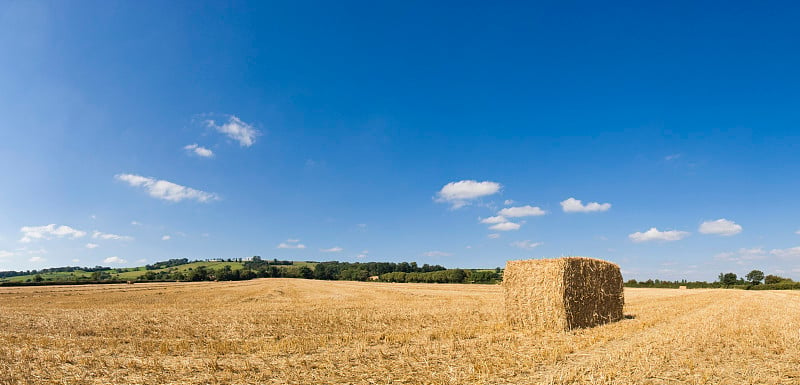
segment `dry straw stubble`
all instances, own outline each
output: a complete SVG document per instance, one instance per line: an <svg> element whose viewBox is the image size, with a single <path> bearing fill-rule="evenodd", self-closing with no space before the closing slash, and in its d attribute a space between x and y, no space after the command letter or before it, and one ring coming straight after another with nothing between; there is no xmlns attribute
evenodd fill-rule
<svg viewBox="0 0 800 385"><path fill-rule="evenodd" d="M507 316L510 324L530 329L565 330L590 327L622 319L624 300L621 274L618 265L609 262L591 258L569 257L567 258L511 261L507 262L503 283Z"/></svg>

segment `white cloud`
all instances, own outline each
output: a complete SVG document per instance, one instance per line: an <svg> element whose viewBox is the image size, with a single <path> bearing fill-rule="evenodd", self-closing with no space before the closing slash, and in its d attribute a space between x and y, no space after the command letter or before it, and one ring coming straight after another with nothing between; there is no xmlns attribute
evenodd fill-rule
<svg viewBox="0 0 800 385"><path fill-rule="evenodd" d="M127 263L127 261L117 256L113 256L111 257L105 258L102 263L111 264L122 264Z"/></svg>
<svg viewBox="0 0 800 385"><path fill-rule="evenodd" d="M522 241L517 241L513 242L510 244L511 246L523 249L529 249L529 250L539 246L543 244L542 242L533 242L529 240L524 240Z"/></svg>
<svg viewBox="0 0 800 385"><path fill-rule="evenodd" d="M161 238L162 241L166 241L171 239L171 236L169 235L163 235Z"/></svg>
<svg viewBox="0 0 800 385"><path fill-rule="evenodd" d="M141 224L140 222L134 220L134 221L131 222L131 225L138 226L142 225Z"/></svg>
<svg viewBox="0 0 800 385"><path fill-rule="evenodd" d="M336 246L337 247L333 247L325 249L320 249L321 252L330 253L335 252L339 252L343 251L343 248Z"/></svg>
<svg viewBox="0 0 800 385"><path fill-rule="evenodd" d="M528 205L524 206L514 207L505 208L499 211L498 215L511 218L533 216L541 216L546 214L546 212L540 208Z"/></svg>
<svg viewBox="0 0 800 385"><path fill-rule="evenodd" d="M754 248L741 248L735 252L727 252L719 253L714 256L714 260L722 260L740 263L743 261L760 260L768 258L768 252L764 249L760 247L756 247ZM773 250L773 252L781 252L778 250Z"/></svg>
<svg viewBox="0 0 800 385"><path fill-rule="evenodd" d="M368 258L368 255L364 254L360 254L355 257L358 259L363 259Z"/></svg>
<svg viewBox="0 0 800 385"><path fill-rule="evenodd" d="M800 235L800 230L798 230L794 233Z"/></svg>
<svg viewBox="0 0 800 385"><path fill-rule="evenodd" d="M436 201L450 203L453 209L457 209L464 206L468 205L470 201L481 197L491 195L499 192L502 186L499 183L488 181L479 182L474 180L463 180L461 181L448 183L438 192Z"/></svg>
<svg viewBox="0 0 800 385"><path fill-rule="evenodd" d="M489 227L489 229L499 231L505 231L518 230L520 227L520 225L516 223L510 222L505 222L503 223L499 223Z"/></svg>
<svg viewBox="0 0 800 385"><path fill-rule="evenodd" d="M76 258L75 258L71 260L73 263L77 263L81 261L80 260Z"/></svg>
<svg viewBox="0 0 800 385"><path fill-rule="evenodd" d="M729 236L737 234L742 232L742 226L735 223L735 222L722 218L724 219L720 219L712 221L706 221L701 224L698 231L703 234L713 234L725 236Z"/></svg>
<svg viewBox="0 0 800 385"><path fill-rule="evenodd" d="M679 153L675 153L677 154L672 154L665 156L664 160L669 161L674 160L679 158L683 155Z"/></svg>
<svg viewBox="0 0 800 385"><path fill-rule="evenodd" d="M500 237L500 234L498 233L491 233L493 234L488 234L487 237L491 239L496 239Z"/></svg>
<svg viewBox="0 0 800 385"><path fill-rule="evenodd" d="M571 213L581 212L585 213L592 212L601 212L609 210L611 207L611 203L606 203L590 202L585 205L579 200L571 197L559 203L560 204L564 212Z"/></svg>
<svg viewBox="0 0 800 385"><path fill-rule="evenodd" d="M30 262L42 262L46 260L42 257L38 256L34 256L29 259Z"/></svg>
<svg viewBox="0 0 800 385"><path fill-rule="evenodd" d="M684 238L690 235L689 232L673 230L667 231L660 231L654 227L644 232L636 232L629 235L630 239L635 242L660 241L676 241Z"/></svg>
<svg viewBox="0 0 800 385"><path fill-rule="evenodd" d="M226 123L218 124L213 120L207 120L206 123L208 127L216 129L218 131L239 142L240 146L249 147L255 143L256 136L260 135L260 132L255 129L254 126L244 122L236 116L230 115Z"/></svg>
<svg viewBox="0 0 800 385"><path fill-rule="evenodd" d="M0 250L0 258L4 258L14 256L15 254L15 253L4 250Z"/></svg>
<svg viewBox="0 0 800 385"><path fill-rule="evenodd" d="M515 201L508 199L504 201L504 205L511 205L515 203Z"/></svg>
<svg viewBox="0 0 800 385"><path fill-rule="evenodd" d="M136 259L136 263L146 263L147 261L147 259L143 259L145 258L137 260Z"/></svg>
<svg viewBox="0 0 800 385"><path fill-rule="evenodd" d="M497 215L499 216L495 216L481 219L480 222L486 224L494 224L508 222L508 221L505 217L501 216Z"/></svg>
<svg viewBox="0 0 800 385"><path fill-rule="evenodd" d="M79 238L85 236L86 232L69 227L64 225L56 227L55 223L44 226L26 226L21 228L20 230L23 234L23 236L19 241L24 243L28 243L34 240L41 239L51 239L54 237L62 238L67 237L71 239Z"/></svg>
<svg viewBox="0 0 800 385"><path fill-rule="evenodd" d="M88 249L93 249L99 247L99 245L97 244L92 243L88 243L84 246Z"/></svg>
<svg viewBox="0 0 800 385"><path fill-rule="evenodd" d="M452 256L452 253L445 252L439 251L429 251L425 253L422 255L429 257L441 257Z"/></svg>
<svg viewBox="0 0 800 385"><path fill-rule="evenodd" d="M285 242L280 243L277 247L277 248L284 249L304 249L307 247L303 244L299 243L301 241L298 239L287 239L287 241Z"/></svg>
<svg viewBox="0 0 800 385"><path fill-rule="evenodd" d="M99 231L95 230L93 233L92 238L96 239L113 240L117 240L128 241L133 240L133 237L114 234L108 233L103 233Z"/></svg>
<svg viewBox="0 0 800 385"><path fill-rule="evenodd" d="M200 146L197 144L191 144L184 146L185 151L186 150L192 152L197 155L201 157L209 158L214 156L214 155L213 151L207 148Z"/></svg>
<svg viewBox="0 0 800 385"><path fill-rule="evenodd" d="M207 202L219 199L218 195L180 185L167 181L131 174L116 174L115 178L125 182L134 187L143 187L148 193L152 197L169 201L178 202L186 199L195 200L199 202Z"/></svg>
<svg viewBox="0 0 800 385"><path fill-rule="evenodd" d="M794 248L780 249L774 249L770 251L770 254L783 258L800 258L800 247L792 247Z"/></svg>

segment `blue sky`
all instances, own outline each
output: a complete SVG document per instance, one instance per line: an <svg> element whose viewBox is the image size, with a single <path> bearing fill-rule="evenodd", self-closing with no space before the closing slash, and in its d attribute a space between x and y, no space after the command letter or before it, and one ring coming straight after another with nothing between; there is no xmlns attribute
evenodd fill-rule
<svg viewBox="0 0 800 385"><path fill-rule="evenodd" d="M626 278L713 279L724 270L744 274L753 269L800 279L800 211L797 203L800 129L800 30L797 5L789 3L675 2L637 6L556 2L517 4L401 2L63 2L7 1L0 4L0 269L28 269L68 265L132 266L166 259L260 256L304 260L387 261L412 260L451 267L496 267L511 259L585 255L619 262Z"/></svg>

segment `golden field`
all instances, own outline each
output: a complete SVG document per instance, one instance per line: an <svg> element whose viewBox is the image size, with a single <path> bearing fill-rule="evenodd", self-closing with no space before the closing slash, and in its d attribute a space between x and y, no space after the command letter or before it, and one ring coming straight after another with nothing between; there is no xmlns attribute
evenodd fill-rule
<svg viewBox="0 0 800 385"><path fill-rule="evenodd" d="M625 321L566 333L511 329L505 321L502 287L490 285L401 284L274 279L262 279L254 281L50 287L0 288L0 384L182 384L186 383L239 384L575 384L800 384L800 292L716 290L625 289Z"/></svg>

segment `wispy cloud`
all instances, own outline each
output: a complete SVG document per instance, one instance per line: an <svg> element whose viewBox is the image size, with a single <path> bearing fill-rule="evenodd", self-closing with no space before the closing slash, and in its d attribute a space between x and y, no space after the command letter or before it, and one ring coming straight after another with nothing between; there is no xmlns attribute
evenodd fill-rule
<svg viewBox="0 0 800 385"><path fill-rule="evenodd" d="M485 181L479 182L475 180L462 180L462 181L447 183L437 194L436 202L440 202L449 203L454 210L468 205L473 201L478 198L494 194L500 191L502 186L498 183L489 181Z"/></svg>
<svg viewBox="0 0 800 385"><path fill-rule="evenodd" d="M629 235L629 238L634 242L663 241L676 241L684 238L690 235L689 232L673 230L667 231L660 231L654 227L644 232L636 232Z"/></svg>
<svg viewBox="0 0 800 385"><path fill-rule="evenodd" d="M487 235L487 237L491 239L495 239L500 238L501 235L498 233L492 233Z"/></svg>
<svg viewBox="0 0 800 385"><path fill-rule="evenodd" d="M494 224L508 222L508 221L505 217L501 216L497 215L499 216L494 216L486 218L480 219L480 222L486 224Z"/></svg>
<svg viewBox="0 0 800 385"><path fill-rule="evenodd" d="M282 249L304 249L307 247L303 244L299 243L301 241L298 239L289 239L285 242L283 242L278 245L277 248Z"/></svg>
<svg viewBox="0 0 800 385"><path fill-rule="evenodd" d="M559 203L560 204L564 212L571 213L578 213L599 212L608 211L611 207L611 203L606 203L590 202L585 205L579 200L571 197Z"/></svg>
<svg viewBox="0 0 800 385"><path fill-rule="evenodd" d="M325 249L320 249L321 252L330 253L340 252L344 250L343 248L336 246L337 247L333 247Z"/></svg>
<svg viewBox="0 0 800 385"><path fill-rule="evenodd" d="M111 240L117 240L128 241L133 240L133 237L129 236L117 235L118 234L105 233L95 230L93 233L92 238L96 239Z"/></svg>
<svg viewBox="0 0 800 385"><path fill-rule="evenodd" d="M43 226L25 226L20 229L24 236L18 242L27 243L31 242L34 240L48 240L54 237L61 238L65 238L73 239L82 237L86 235L85 231L78 230L65 225L57 226L55 223Z"/></svg>
<svg viewBox="0 0 800 385"><path fill-rule="evenodd" d="M731 236L742 232L742 226L732 221L723 218L718 220L710 221L706 221L702 223L699 227L698 231L703 234L712 234L726 236Z"/></svg>
<svg viewBox="0 0 800 385"><path fill-rule="evenodd" d="M505 222L503 223L499 223L489 227L489 229L499 231L508 231L517 230L520 228L520 224L515 223L511 222Z"/></svg>
<svg viewBox="0 0 800 385"><path fill-rule="evenodd" d="M161 238L162 241L166 241L171 239L171 236L169 235L163 235Z"/></svg>
<svg viewBox="0 0 800 385"><path fill-rule="evenodd" d="M497 213L499 216L511 218L521 217L536 216L541 216L546 214L547 212L538 207L527 205L524 206L504 208Z"/></svg>
<svg viewBox="0 0 800 385"><path fill-rule="evenodd" d="M218 195L180 185L164 180L132 174L117 174L114 178L125 182L134 187L141 187L145 189L151 197L174 202L179 202L186 199L193 200L204 203L219 199Z"/></svg>
<svg viewBox="0 0 800 385"><path fill-rule="evenodd" d="M232 115L228 115L227 122L218 123L213 120L206 120L205 122L208 127L212 128L221 133L226 135L230 138L239 142L240 146L245 147L251 147L255 142L255 138L261 134L254 126L243 121L237 117Z"/></svg>
<svg viewBox="0 0 800 385"><path fill-rule="evenodd" d="M664 160L669 161L675 160L681 157L683 155L679 153L675 153L677 154L671 154L664 157Z"/></svg>
<svg viewBox="0 0 800 385"><path fill-rule="evenodd" d="M15 255L15 253L13 252L8 251L4 250L0 250L0 258L5 258L10 257Z"/></svg>
<svg viewBox="0 0 800 385"><path fill-rule="evenodd" d="M444 257L451 256L454 254L450 253L441 251L429 251L425 253L422 255L429 257Z"/></svg>
<svg viewBox="0 0 800 385"><path fill-rule="evenodd" d="M523 249L529 249L529 250L537 247L543 244L542 242L533 242L529 240L524 240L522 241L517 241L513 242L510 244L511 246Z"/></svg>
<svg viewBox="0 0 800 385"><path fill-rule="evenodd" d="M117 256L110 256L112 257L105 258L102 263L111 264L122 264L127 263L127 261Z"/></svg>
<svg viewBox="0 0 800 385"><path fill-rule="evenodd" d="M85 248L89 249L93 249L99 247L99 245L94 243L87 243L85 246Z"/></svg>
<svg viewBox="0 0 800 385"><path fill-rule="evenodd" d="M214 155L213 151L207 148L200 146L197 144L192 144L184 146L184 149L197 155L198 156L206 158L210 158L214 156Z"/></svg>

